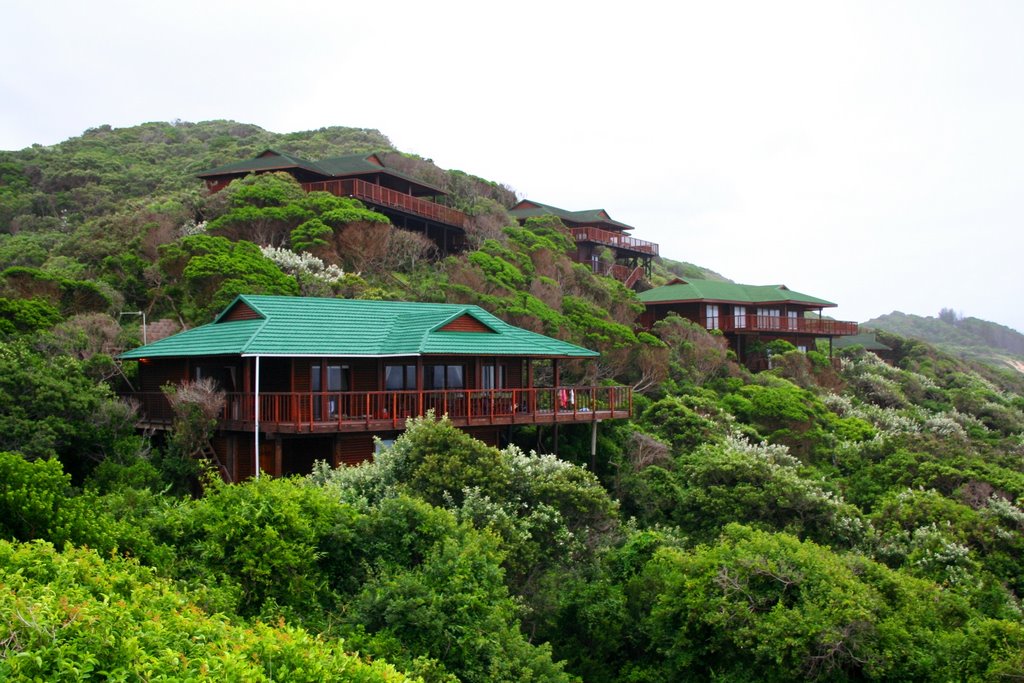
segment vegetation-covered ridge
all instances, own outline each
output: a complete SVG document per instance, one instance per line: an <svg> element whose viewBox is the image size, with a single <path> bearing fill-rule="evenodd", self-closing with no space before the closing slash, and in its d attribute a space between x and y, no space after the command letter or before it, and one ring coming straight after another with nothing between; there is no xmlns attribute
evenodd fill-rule
<svg viewBox="0 0 1024 683"><path fill-rule="evenodd" d="M335 128L276 139L254 127L216 122L97 130L58 146L0 154L0 437L0 680L155 678L265 680L575 681L1010 680L1024 672L1024 387L1019 376L948 354L927 343L883 332L892 364L855 347L836 360L772 341L772 369L753 374L736 364L719 336L675 316L637 333L635 296L619 284L571 261L569 234L557 220L510 221L503 187L410 158L407 172L433 174L471 218L469 251L442 258L424 241L350 199L304 192L287 176L245 179L210 197L185 168L191 147L204 167L274 147L311 157L377 149L379 133ZM556 457L551 433L523 428L503 450L484 445L432 415L416 421L371 463L335 470L321 465L309 476L225 485L201 466L218 408L195 384L169 388L177 418L166 440L136 433L134 408L115 398L135 370L112 356L141 341L140 313L179 326L205 322L233 296L245 292L476 303L515 324L601 350L601 362L564 368L566 373L635 386L634 418L602 424L592 459L589 426L562 426ZM702 274L701 268L661 261L653 279ZM151 178L125 191L132 175Z"/></svg>
<svg viewBox="0 0 1024 683"><path fill-rule="evenodd" d="M955 354L999 366L1009 366L1020 372L1024 372L1024 334L1006 326L972 317L966 317L949 309L943 309L936 318L895 312L880 316L864 323L865 327L877 329L928 342Z"/></svg>

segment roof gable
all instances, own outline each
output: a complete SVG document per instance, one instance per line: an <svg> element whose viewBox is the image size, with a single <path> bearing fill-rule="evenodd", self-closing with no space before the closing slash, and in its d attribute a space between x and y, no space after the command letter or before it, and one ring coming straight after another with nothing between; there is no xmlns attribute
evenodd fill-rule
<svg viewBox="0 0 1024 683"><path fill-rule="evenodd" d="M451 332L486 333L496 334L497 332L486 324L468 312L458 314L435 328L436 331Z"/></svg>
<svg viewBox="0 0 1024 683"><path fill-rule="evenodd" d="M265 319L265 316L255 309L242 297L237 297L235 301L231 304L220 314L215 318L214 323L232 322L242 320L248 320Z"/></svg>

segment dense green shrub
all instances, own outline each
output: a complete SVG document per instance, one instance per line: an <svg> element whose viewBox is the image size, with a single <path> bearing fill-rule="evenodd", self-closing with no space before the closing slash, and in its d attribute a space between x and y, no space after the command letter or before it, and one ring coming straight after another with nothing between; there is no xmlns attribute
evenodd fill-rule
<svg viewBox="0 0 1024 683"><path fill-rule="evenodd" d="M0 678L7 680L149 680L153 679L196 680L395 682L409 680L385 662L369 663L345 651L343 641L325 641L291 625L272 627L258 622L246 625L234 624L227 616L206 614L170 582L157 577L151 569L117 557L103 559L93 551L69 549L61 553L46 543L16 544L0 541L0 611L5 625L3 654L0 658Z"/></svg>

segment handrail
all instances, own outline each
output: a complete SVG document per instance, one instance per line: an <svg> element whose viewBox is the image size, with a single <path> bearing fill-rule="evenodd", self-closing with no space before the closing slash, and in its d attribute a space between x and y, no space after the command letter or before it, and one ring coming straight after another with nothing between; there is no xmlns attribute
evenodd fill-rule
<svg viewBox="0 0 1024 683"><path fill-rule="evenodd" d="M817 318L776 316L748 314L744 315L723 315L708 317L705 321L706 329L718 329L724 332L789 332L838 336L858 334L859 330L858 323L850 321L841 321Z"/></svg>
<svg viewBox="0 0 1024 683"><path fill-rule="evenodd" d="M261 428L272 429L274 425L286 425L293 429L322 429L333 425L338 429L402 429L407 418L423 415L430 409L438 416L447 415L458 424L581 422L630 417L632 413L632 389L625 386L566 386L528 389L485 389L349 392L259 392ZM254 393L228 393L219 419L220 423L245 424L254 423L255 411ZM163 392L137 392L125 395L137 400L147 421L170 423L174 415Z"/></svg>
<svg viewBox="0 0 1024 683"><path fill-rule="evenodd" d="M325 191L338 196L353 197L374 205L397 209L448 225L464 228L466 223L466 215L461 211L356 178L343 179L302 183L303 189L308 192L317 191Z"/></svg>
<svg viewBox="0 0 1024 683"><path fill-rule="evenodd" d="M659 256L659 244L635 238L625 234L587 226L569 228L576 242L592 242L654 256Z"/></svg>
<svg viewBox="0 0 1024 683"><path fill-rule="evenodd" d="M623 283L626 288L632 288L634 284L639 281L644 274L644 269L642 266L638 266L627 276Z"/></svg>

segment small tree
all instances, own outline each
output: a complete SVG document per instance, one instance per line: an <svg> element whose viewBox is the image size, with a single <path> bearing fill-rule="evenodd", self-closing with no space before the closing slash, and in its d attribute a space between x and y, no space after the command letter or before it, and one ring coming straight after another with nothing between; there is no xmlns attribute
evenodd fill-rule
<svg viewBox="0 0 1024 683"><path fill-rule="evenodd" d="M209 452L221 473L230 479L230 473L217 457L211 446L211 440L216 427L217 420L225 404L225 393L211 377L191 382L185 382L176 386L166 385L163 389L174 413L173 425L166 453L160 463L163 473L180 492L184 492L189 482L200 470L198 459Z"/></svg>

